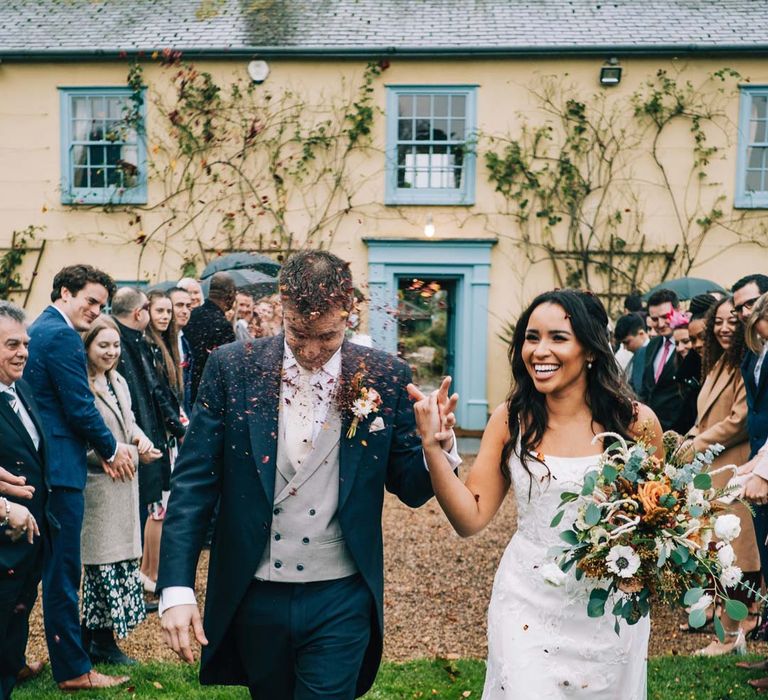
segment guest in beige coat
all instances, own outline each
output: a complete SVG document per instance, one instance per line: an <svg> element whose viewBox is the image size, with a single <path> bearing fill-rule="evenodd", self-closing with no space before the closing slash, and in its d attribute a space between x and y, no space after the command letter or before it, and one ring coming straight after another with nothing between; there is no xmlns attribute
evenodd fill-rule
<svg viewBox="0 0 768 700"><path fill-rule="evenodd" d="M142 551L140 533L138 479L134 478L126 481L112 480L103 470L100 457L91 450L88 454L88 469L85 493L85 510L81 541L81 553L84 566L82 623L85 647L94 663L132 664L136 662L121 651L116 642L115 635L122 638L146 617L142 586L139 574ZM108 317L101 316L83 336L89 373L89 382L95 398L95 404L118 443L127 445L132 454L135 470L142 464L157 459L161 454L136 424L132 411L129 389L123 377L114 368L120 356L120 334L114 322Z"/></svg>
<svg viewBox="0 0 768 700"><path fill-rule="evenodd" d="M733 303L730 297L717 302L708 312L703 352L703 365L704 381L697 401L697 422L692 432L694 450L702 451L713 444L721 444L726 448L716 459L709 469L714 470L727 464L742 465L748 460L750 449L748 440L746 392L740 368L744 352L743 326L733 314ZM743 503L736 501L728 508L741 519L741 534L732 543L737 565L742 569L744 581L759 589L760 583L760 560L751 513ZM740 623L732 620L723 612L721 617L727 639L723 644L715 639L697 654L708 656L746 652L746 634L755 626L755 613ZM739 587L728 591L729 596L755 608L756 604L750 600L746 591ZM713 476L713 487L723 488L734 474L730 469Z"/></svg>

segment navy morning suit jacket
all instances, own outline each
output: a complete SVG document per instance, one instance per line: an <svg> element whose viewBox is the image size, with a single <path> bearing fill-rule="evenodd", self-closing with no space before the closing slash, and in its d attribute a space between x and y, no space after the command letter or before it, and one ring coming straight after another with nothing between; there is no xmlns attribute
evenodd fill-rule
<svg viewBox="0 0 768 700"><path fill-rule="evenodd" d="M43 429L48 442L50 482L52 487L65 487L83 491L86 481L86 455L88 443L106 460L115 453L117 443L97 410L88 381L86 355L80 335L68 325L58 310L49 305L29 328L30 344L29 358L24 371L24 378L33 391L43 422Z"/></svg>
<svg viewBox="0 0 768 700"><path fill-rule="evenodd" d="M284 335L238 342L215 349L206 364L191 422L172 477L170 500L163 530L157 591L172 586L194 587L198 556L213 508L220 496L221 502L211 551L204 621L209 645L203 648L200 675L201 684L247 684L245 669L236 650L232 626L234 614L250 586L270 534L274 495L279 403ZM356 689L360 696L372 685L381 659L383 626L383 552L381 518L385 488L411 507L418 507L434 495L405 386L411 379L410 367L390 354L343 342L341 380L344 387L358 371L364 374L363 386L378 390L383 400L378 413L386 428L372 433L367 429L374 415L361 423L354 438L346 438L352 416L345 411L342 420L338 517L349 551L376 603L371 615L372 632Z"/></svg>

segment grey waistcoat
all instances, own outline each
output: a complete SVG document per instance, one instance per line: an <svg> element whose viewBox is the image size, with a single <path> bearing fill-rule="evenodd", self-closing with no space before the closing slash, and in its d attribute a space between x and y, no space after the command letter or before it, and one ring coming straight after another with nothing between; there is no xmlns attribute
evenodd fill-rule
<svg viewBox="0 0 768 700"><path fill-rule="evenodd" d="M269 541L255 574L255 578L276 582L303 583L339 579L356 573L357 569L346 546L337 516L339 488L339 452L341 432L341 419L337 408L330 407L326 421L304 463L297 470L286 454L285 443L290 437L290 428L286 431L284 411L280 410L272 527Z"/></svg>

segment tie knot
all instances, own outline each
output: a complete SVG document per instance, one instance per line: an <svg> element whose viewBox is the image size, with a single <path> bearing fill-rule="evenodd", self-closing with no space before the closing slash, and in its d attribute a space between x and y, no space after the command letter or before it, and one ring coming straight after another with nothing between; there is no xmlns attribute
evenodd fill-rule
<svg viewBox="0 0 768 700"><path fill-rule="evenodd" d="M4 399L10 403L14 403L16 400L16 393L14 387L9 387L1 392Z"/></svg>

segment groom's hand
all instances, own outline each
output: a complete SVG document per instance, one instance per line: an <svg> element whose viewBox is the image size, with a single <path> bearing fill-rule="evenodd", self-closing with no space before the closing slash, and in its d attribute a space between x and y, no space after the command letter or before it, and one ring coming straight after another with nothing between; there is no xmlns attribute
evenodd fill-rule
<svg viewBox="0 0 768 700"><path fill-rule="evenodd" d="M194 663L194 655L191 648L189 631L190 625L193 629L195 638L203 646L209 644L204 632L199 610L196 604L185 604L172 607L164 611L161 620L161 626L165 643L184 661L188 663Z"/></svg>

